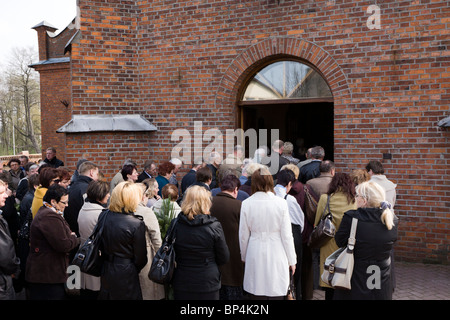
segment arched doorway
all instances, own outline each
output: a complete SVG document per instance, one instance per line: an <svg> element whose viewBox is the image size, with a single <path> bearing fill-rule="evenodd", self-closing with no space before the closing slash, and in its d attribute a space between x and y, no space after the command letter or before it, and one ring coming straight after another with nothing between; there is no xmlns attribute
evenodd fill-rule
<svg viewBox="0 0 450 320"><path fill-rule="evenodd" d="M247 79L243 87L241 97L238 103L240 110L240 124L242 129L246 130L252 128L256 130L263 129L278 129L280 140L293 142L294 147L294 156L303 159L307 148L316 145L324 147L327 159L334 160L334 99L330 88L324 78L313 66L301 61L284 59L272 62L263 66ZM268 142L272 138L268 137Z"/></svg>

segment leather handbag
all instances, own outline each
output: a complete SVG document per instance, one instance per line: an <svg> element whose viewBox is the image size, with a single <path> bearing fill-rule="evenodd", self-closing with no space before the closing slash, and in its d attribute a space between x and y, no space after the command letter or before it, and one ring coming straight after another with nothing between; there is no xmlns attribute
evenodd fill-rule
<svg viewBox="0 0 450 320"><path fill-rule="evenodd" d="M174 244L176 239L176 225L178 218L173 219L162 245L156 253L153 259L148 275L149 279L157 283L162 284L168 284L171 282L176 265Z"/></svg>
<svg viewBox="0 0 450 320"><path fill-rule="evenodd" d="M333 238L336 232L336 228L332 220L332 216L329 205L330 195L328 195L327 202L320 221L318 225L314 228L310 236L308 244L311 248L315 249L320 248L326 244L329 240Z"/></svg>
<svg viewBox="0 0 450 320"><path fill-rule="evenodd" d="M327 257L324 264L324 269L321 278L325 283L334 288L351 290L351 281L354 265L354 258L353 253L356 240L355 236L358 220L353 217L352 222L350 236L346 247L340 248Z"/></svg>
<svg viewBox="0 0 450 320"><path fill-rule="evenodd" d="M296 300L296 289L294 281L294 277L291 270L289 270L290 276L290 285L289 283L288 293L286 297L286 300Z"/></svg>
<svg viewBox="0 0 450 320"><path fill-rule="evenodd" d="M304 188L305 196L304 200L305 212L305 216L308 222L312 225L314 225L314 224L317 208L318 203L317 198L314 192L308 188L308 187L305 183Z"/></svg>
<svg viewBox="0 0 450 320"><path fill-rule="evenodd" d="M81 272L94 276L100 276L102 269L104 260L104 256L102 256L101 241L101 237L106 218L109 211L110 210L104 209L100 215L96 225L92 233L86 241L79 248L72 261L72 264L78 266Z"/></svg>

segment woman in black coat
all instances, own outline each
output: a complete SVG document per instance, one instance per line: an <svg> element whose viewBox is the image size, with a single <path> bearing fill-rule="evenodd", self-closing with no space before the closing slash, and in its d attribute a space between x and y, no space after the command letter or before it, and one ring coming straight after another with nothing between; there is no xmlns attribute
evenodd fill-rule
<svg viewBox="0 0 450 320"><path fill-rule="evenodd" d="M134 215L138 205L141 200L139 186L131 182L121 182L114 189L111 195L109 210L104 211L99 217L98 223L104 222L104 226L101 245L106 258L101 275L101 287L98 299L105 300L142 300L142 294L138 276L140 271L147 264L147 256L145 232L145 225L141 218Z"/></svg>
<svg viewBox="0 0 450 320"><path fill-rule="evenodd" d="M186 194L182 204L182 212L179 214L177 223L175 227L176 237L175 245L176 261L177 264L174 272L173 281L174 296L175 300L219 300L219 290L221 286L221 276L218 266L226 263L229 259L229 252L222 227L219 221L215 217L211 216L209 211L211 207L211 193L201 186L192 186L186 190Z"/></svg>
<svg viewBox="0 0 450 320"><path fill-rule="evenodd" d="M340 247L346 246L347 244L352 222L352 218L357 218L358 222L356 232L356 242L354 250L354 268L351 281L351 290L336 289L334 295L334 300L392 300L391 266L393 262L390 257L392 248L394 243L397 239L397 229L398 219L390 209L390 204L385 201L385 192L383 188L374 182L369 181L359 184L356 188L356 200L358 209L347 211L344 216L339 228L335 236L336 243Z"/></svg>

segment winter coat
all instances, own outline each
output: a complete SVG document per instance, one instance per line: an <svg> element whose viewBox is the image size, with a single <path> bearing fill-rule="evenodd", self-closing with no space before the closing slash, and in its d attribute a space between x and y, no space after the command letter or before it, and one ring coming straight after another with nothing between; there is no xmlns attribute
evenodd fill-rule
<svg viewBox="0 0 450 320"><path fill-rule="evenodd" d="M3 218L0 209L0 300L13 300L15 297L15 293L13 285L12 274L17 278L20 272L20 261L16 256L15 251L14 244L9 231L8 225L5 219Z"/></svg>
<svg viewBox="0 0 450 320"><path fill-rule="evenodd" d="M175 249L177 265L173 277L173 287L175 291L200 292L206 293L219 290L221 286L221 276L218 266L226 263L229 259L229 253L221 223L213 216L204 214L196 215L193 220L189 220L186 215L180 213L178 217L178 221L175 227L176 236Z"/></svg>
<svg viewBox="0 0 450 320"><path fill-rule="evenodd" d="M254 295L262 296L275 297L286 296L289 284L289 266L296 265L297 262L288 205L286 201L271 192L256 192L242 203L239 231L241 258L245 263L244 283L243 286L244 290Z"/></svg>
<svg viewBox="0 0 450 320"><path fill-rule="evenodd" d="M53 159L49 160L47 158L43 161L51 166L51 167L56 168L63 166L64 166L64 162L63 161L59 159L55 156Z"/></svg>
<svg viewBox="0 0 450 320"><path fill-rule="evenodd" d="M67 279L67 268L69 264L68 253L73 249L79 246L80 240L71 231L67 223L62 216L53 209L42 206L37 213L32 222L30 230L30 250L26 266L26 273L25 277L26 281L33 283L45 283L54 284L65 283Z"/></svg>
<svg viewBox="0 0 450 320"><path fill-rule="evenodd" d="M104 263L101 276L101 287L98 299L103 300L142 300L142 295L139 280L139 273L143 267L147 264L147 254L145 233L146 229L141 217L132 214L120 213L107 210L100 215L108 214L105 218L101 244L106 260ZM101 215L98 220L102 219Z"/></svg>
<svg viewBox="0 0 450 320"><path fill-rule="evenodd" d="M349 204L346 194L342 192L336 192L331 195L329 204L332 215L332 221L338 231L345 212L349 210L356 209L356 202L354 202ZM324 269L324 265L326 258L339 248L334 238L331 238L325 245L320 248L320 275L322 274ZM315 222L314 226L318 225L324 211L326 207L328 196L327 194L322 194L318 203ZM319 283L320 287L330 287L320 278ZM328 213L328 209L326 212Z"/></svg>
<svg viewBox="0 0 450 320"><path fill-rule="evenodd" d="M153 211L155 214L159 213L163 204L164 199L160 198L162 199L157 200L151 207ZM173 207L175 218L181 212L181 208L176 201L171 201L171 207Z"/></svg>
<svg viewBox="0 0 450 320"><path fill-rule="evenodd" d="M151 281L148 277L153 258L158 250L161 246L162 242L159 223L152 209L148 208L145 204L141 203L138 207L135 214L143 217L146 229L145 235L146 233L147 263L143 269L139 272L139 279L142 292L143 300L156 300L163 299L165 296L164 286Z"/></svg>
<svg viewBox="0 0 450 320"><path fill-rule="evenodd" d="M336 289L333 298L337 300L351 299L354 300L392 300L392 294L391 271L393 262L390 257L392 248L398 236L398 219L394 217L394 227L389 231L381 220L381 216L382 210L378 208L359 208L356 210L347 211L344 215L340 227L335 236L336 243L340 248L347 244L353 217L357 218L358 222L356 232L356 243L354 249L354 267L351 282L351 290L346 290ZM379 289L373 287L378 283Z"/></svg>
<svg viewBox="0 0 450 320"><path fill-rule="evenodd" d="M77 179L69 189L69 200L68 205L64 212L64 217L68 223L72 231L76 233L79 237L78 215L85 201L87 188L88 188L89 184L93 179L87 176L80 175Z"/></svg>
<svg viewBox="0 0 450 320"><path fill-rule="evenodd" d="M83 205L79 213L77 221L78 222L81 244L83 244L92 233L97 223L98 218L101 213L105 208L97 203L92 203L87 201ZM100 291L100 277L97 277L83 273L81 273L81 278L80 280L82 289L88 289L94 291Z"/></svg>
<svg viewBox="0 0 450 320"><path fill-rule="evenodd" d="M243 286L244 266L240 256L239 239L239 231L240 211L242 202L236 199L232 196L221 191L220 193L213 197L212 206L210 210L212 216L217 218L220 222L222 226L227 244L230 254L230 259L226 264L219 266L222 276L222 284L229 286Z"/></svg>
<svg viewBox="0 0 450 320"><path fill-rule="evenodd" d="M320 172L319 168L321 163L321 161L316 159L301 167L300 170L298 180L304 184L309 180L320 176Z"/></svg>

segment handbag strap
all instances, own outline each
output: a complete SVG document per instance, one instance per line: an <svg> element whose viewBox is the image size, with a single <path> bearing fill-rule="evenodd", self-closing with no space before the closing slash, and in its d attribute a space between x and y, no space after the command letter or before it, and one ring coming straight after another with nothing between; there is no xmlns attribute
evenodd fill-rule
<svg viewBox="0 0 450 320"><path fill-rule="evenodd" d="M104 224L105 224L106 217L109 211L108 209L103 209L95 226L93 231L89 237L89 239L93 240L96 236L100 237L102 233Z"/></svg>
<svg viewBox="0 0 450 320"><path fill-rule="evenodd" d="M353 217L352 222L350 234L348 241L348 246L349 250L353 251L356 241L356 232L358 221L358 219L354 218Z"/></svg>
<svg viewBox="0 0 450 320"><path fill-rule="evenodd" d="M177 217L173 219L170 226L165 238L165 241L168 242L174 243L176 238L174 235L176 234L176 230L175 228L179 218L177 215Z"/></svg>
<svg viewBox="0 0 450 320"><path fill-rule="evenodd" d="M330 202L330 195L328 195L327 198L327 203L322 214L321 219L325 219L323 218L327 215L325 214L327 211L328 208L328 213L331 213L329 202ZM332 215L330 215L331 220L332 219Z"/></svg>

